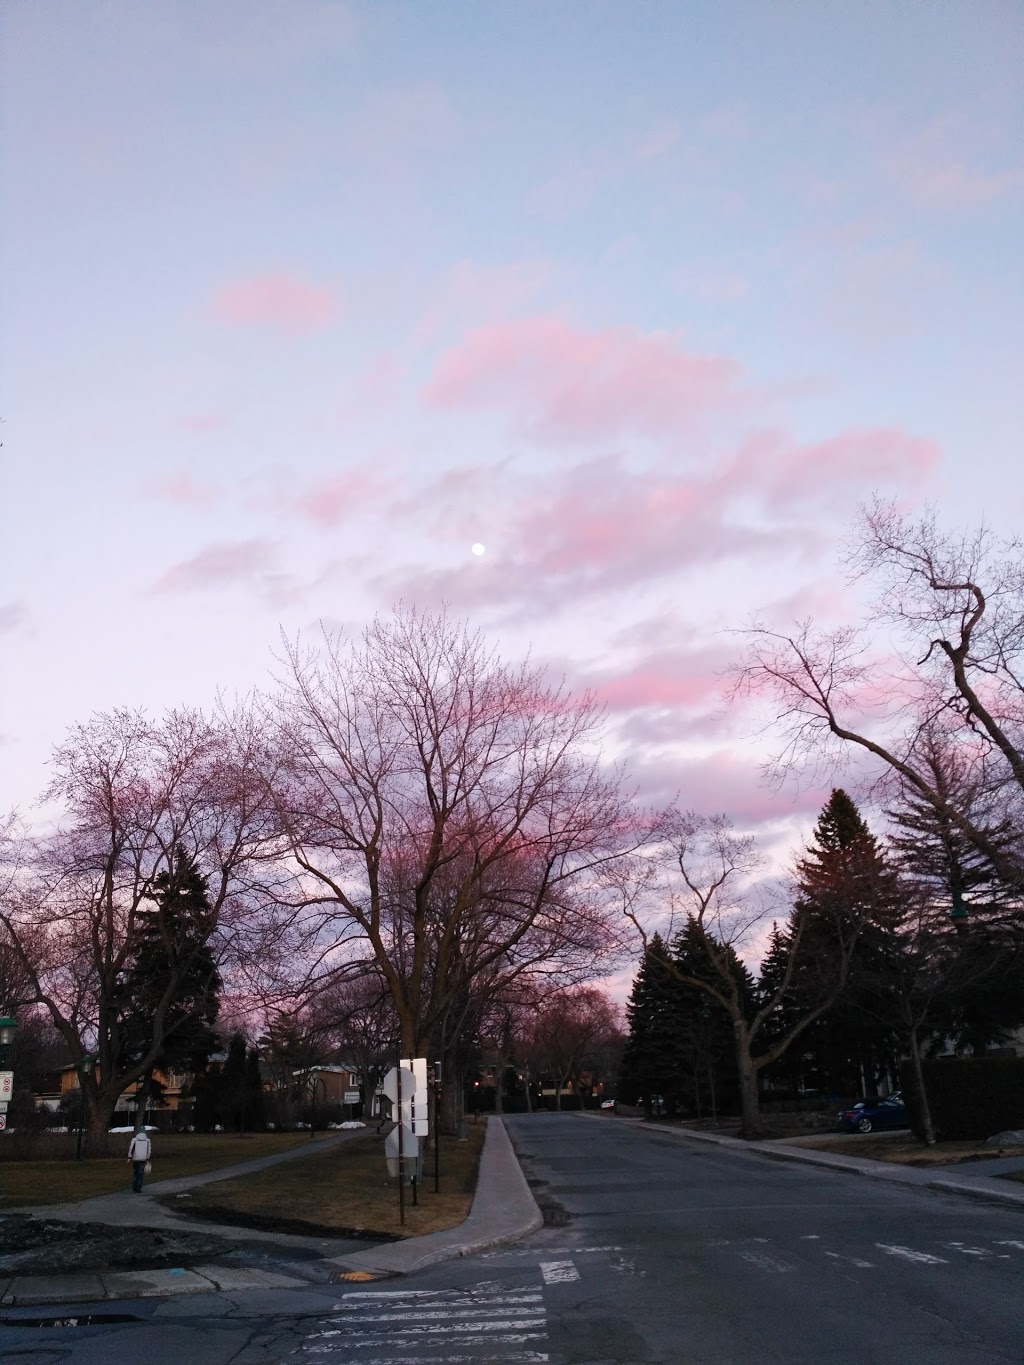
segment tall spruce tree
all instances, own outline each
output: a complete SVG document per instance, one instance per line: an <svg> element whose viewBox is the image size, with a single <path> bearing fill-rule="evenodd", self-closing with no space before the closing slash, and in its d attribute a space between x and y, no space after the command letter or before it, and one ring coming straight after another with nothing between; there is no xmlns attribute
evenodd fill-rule
<svg viewBox="0 0 1024 1365"><path fill-rule="evenodd" d="M676 979L680 1055L683 1074L682 1103L699 1117L735 1112L739 1098L739 1082L733 1026L725 1009L708 991L687 983L697 979L713 987L720 979L720 970L712 963L705 940L692 916L673 942L673 960L678 972ZM755 993L755 983L750 973L731 947L714 941L715 948L740 986L741 998L746 1001L745 1012L748 1018Z"/></svg>
<svg viewBox="0 0 1024 1365"><path fill-rule="evenodd" d="M798 893L790 925L803 918L801 954L795 971L792 1006L800 1008L832 991L842 969L842 945L856 936L844 986L830 1007L805 1030L800 1040L799 1065L788 1068L804 1084L840 1094L872 1092L896 1071L901 1050L899 1019L892 993L900 949L897 932L905 896L898 877L847 792L836 788L821 813L811 843L797 867Z"/></svg>
<svg viewBox="0 0 1024 1365"><path fill-rule="evenodd" d="M890 839L893 860L916 893L916 906L901 928L906 952L912 963L914 996L911 1011L920 1023L920 1041L932 1047L947 1043L978 1053L1005 1042L1024 1021L1024 906L1018 889L1004 881L990 860L965 838L947 816L908 791L887 814L895 827ZM1012 818L991 808L991 795L971 777L965 759L937 737L930 735L926 761L936 786L968 812L991 845L1002 850L1008 860L1020 843L1020 834Z"/></svg>
<svg viewBox="0 0 1024 1365"><path fill-rule="evenodd" d="M627 1005L628 1034L621 1062L618 1091L621 1101L630 1104L643 1104L649 1118L653 1112L652 1099L656 1094L663 1097L669 1115L675 1115L683 1086L683 1063L680 1044L681 1020L679 983L669 968L671 954L661 935L656 932L647 944L636 975Z"/></svg>
<svg viewBox="0 0 1024 1365"><path fill-rule="evenodd" d="M149 1095L163 1089L153 1079L153 1071L200 1073L218 1042L213 1028L219 1009L220 976L209 945L212 917L206 881L183 847L174 848L169 867L154 879L152 908L143 917L137 936L137 949L112 1001L118 1024L111 1031L118 1044L117 1064L120 1068L143 1058L150 1049L156 1013L164 1019L162 1044L153 1066L140 1086L137 1121L141 1122Z"/></svg>

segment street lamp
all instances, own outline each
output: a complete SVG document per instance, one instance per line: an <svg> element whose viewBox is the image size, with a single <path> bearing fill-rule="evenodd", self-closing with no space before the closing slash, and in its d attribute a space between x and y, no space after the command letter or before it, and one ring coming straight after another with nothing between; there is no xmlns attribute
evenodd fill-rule
<svg viewBox="0 0 1024 1365"><path fill-rule="evenodd" d="M327 1087L326 1078L317 1075L319 1068L313 1067L311 1077L311 1112L310 1135L311 1139L315 1134L316 1128L316 1099L318 1082L323 1088L323 1098L326 1103Z"/></svg>
<svg viewBox="0 0 1024 1365"><path fill-rule="evenodd" d="M13 1043L17 1028L16 1022L12 1017L6 1016L0 1019L0 1069L6 1066L8 1050Z"/></svg>
<svg viewBox="0 0 1024 1365"><path fill-rule="evenodd" d="M85 1109L84 1072L87 1067L91 1068L97 1060L97 1055L86 1052L82 1057L77 1065L79 1077L79 1118L76 1149L76 1160L82 1160Z"/></svg>
<svg viewBox="0 0 1024 1365"><path fill-rule="evenodd" d="M6 1072L8 1051L13 1043L17 1027L15 1020L7 1015L0 1019L0 1072ZM6 1113L9 1101L13 1088L13 1073L6 1073L0 1083L0 1127L6 1127Z"/></svg>

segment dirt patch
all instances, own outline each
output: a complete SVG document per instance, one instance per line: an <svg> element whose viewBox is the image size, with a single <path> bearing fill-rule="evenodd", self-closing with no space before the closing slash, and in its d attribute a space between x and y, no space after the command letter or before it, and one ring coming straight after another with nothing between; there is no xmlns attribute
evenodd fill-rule
<svg viewBox="0 0 1024 1365"><path fill-rule="evenodd" d="M371 1241L375 1243L403 1240L398 1234L376 1232L357 1227L346 1227L334 1224L328 1225L301 1219L242 1211L213 1204L201 1207L190 1207L186 1212L188 1217L218 1224L293 1235L326 1238L341 1238ZM183 1212L181 1206L168 1199L162 1201L179 1213Z"/></svg>
<svg viewBox="0 0 1024 1365"><path fill-rule="evenodd" d="M97 1223L69 1223L13 1214L0 1217L0 1273L15 1275L72 1273L176 1267L190 1261L222 1257L226 1249L223 1238L205 1234L139 1227L119 1228Z"/></svg>
<svg viewBox="0 0 1024 1365"><path fill-rule="evenodd" d="M970 1163L980 1163L1001 1157L1024 1156L1024 1146L993 1147L981 1142L960 1141L942 1142L929 1146L919 1141L912 1133L903 1131L889 1135L844 1135L836 1134L829 1138L803 1140L792 1144L815 1150L854 1156L866 1159L925 1168Z"/></svg>

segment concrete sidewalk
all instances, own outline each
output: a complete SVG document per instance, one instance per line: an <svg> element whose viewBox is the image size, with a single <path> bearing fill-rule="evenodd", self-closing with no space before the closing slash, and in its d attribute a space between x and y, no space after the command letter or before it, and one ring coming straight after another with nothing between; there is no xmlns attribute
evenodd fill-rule
<svg viewBox="0 0 1024 1365"><path fill-rule="evenodd" d="M469 1217L457 1228L344 1254L330 1254L343 1239L300 1237L202 1222L202 1231L223 1236L226 1242L258 1242L317 1254L315 1259L287 1267L292 1274L247 1267L228 1267L206 1264L185 1268L43 1276L0 1277L0 1304L5 1308L30 1304L85 1305L110 1300L273 1288L310 1288L311 1284L326 1284L352 1272L372 1278L405 1274L435 1262L465 1255L504 1242L517 1240L542 1225L542 1216L524 1178L502 1121L492 1116L488 1121L476 1190ZM79 1204L21 1210L42 1218L195 1231L199 1225L164 1208L152 1196L163 1194L187 1195L188 1189L313 1154L302 1148L192 1177L153 1183L142 1197L127 1193L97 1197ZM317 1143L317 1153L340 1144L353 1134Z"/></svg>
<svg viewBox="0 0 1024 1365"><path fill-rule="evenodd" d="M804 1163L900 1184L923 1187L947 1193L994 1201L1024 1208L1024 1183L1018 1186L995 1177L1009 1171L1024 1170L1024 1157L1007 1158L955 1166L956 1175L937 1176L934 1168L911 1167L894 1163L842 1155L793 1145L783 1138L756 1142L634 1118L587 1115L589 1119L634 1125L689 1140L704 1142L768 1159ZM968 1168L983 1164L987 1170L996 1167L996 1175L984 1174Z"/></svg>

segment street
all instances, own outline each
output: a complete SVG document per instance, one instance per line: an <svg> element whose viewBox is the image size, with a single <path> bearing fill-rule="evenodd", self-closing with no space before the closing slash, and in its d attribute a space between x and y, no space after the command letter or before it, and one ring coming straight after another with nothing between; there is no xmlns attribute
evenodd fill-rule
<svg viewBox="0 0 1024 1365"><path fill-rule="evenodd" d="M94 1312L138 1319L74 1327L3 1327L0 1348L3 1360L99 1365L130 1358L151 1365L266 1365L300 1361L370 1365L460 1365L464 1362L548 1362L552 1365L691 1365L770 1365L774 1362L897 1362L901 1365L992 1365L1024 1361L1024 1223L1019 1210L727 1150L603 1118L567 1114L513 1117L505 1121L545 1215L545 1228L518 1244L392 1280L97 1305ZM46 1316L40 1309L6 1314L26 1320Z"/></svg>

